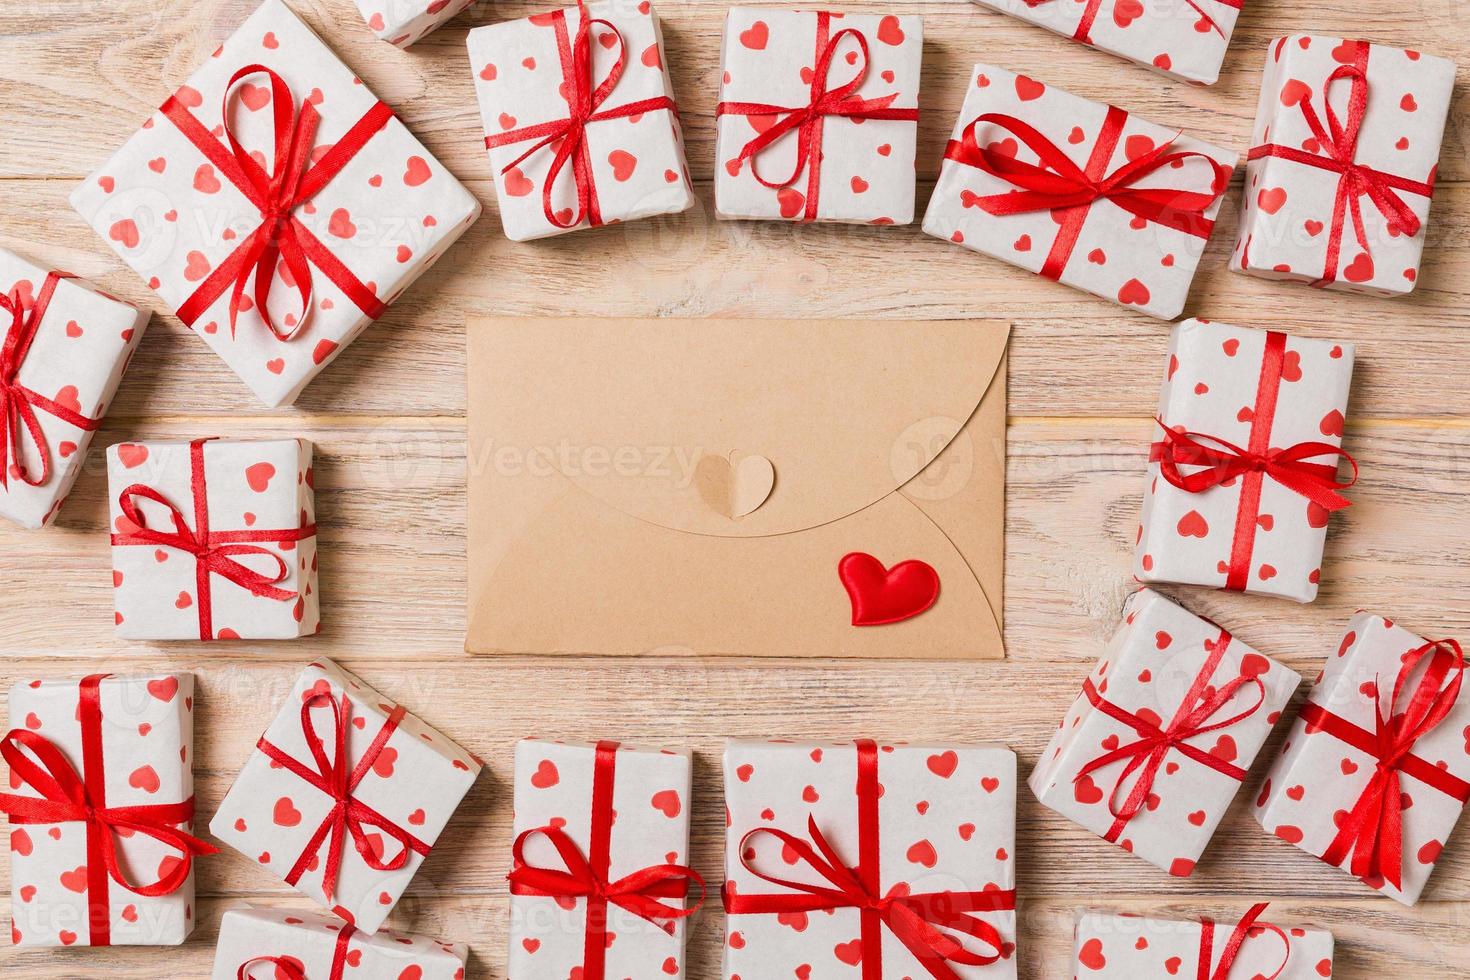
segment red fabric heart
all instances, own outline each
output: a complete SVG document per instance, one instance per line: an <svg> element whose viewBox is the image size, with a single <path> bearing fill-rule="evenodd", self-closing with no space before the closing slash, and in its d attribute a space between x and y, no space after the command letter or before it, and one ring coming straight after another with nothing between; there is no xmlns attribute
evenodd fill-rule
<svg viewBox="0 0 1470 980"><path fill-rule="evenodd" d="M840 560L838 570L839 576L851 600L853 626L868 626L895 623L914 617L926 611L937 601L941 583L933 566L916 559L906 560L888 569L874 556L860 552L852 552Z"/></svg>

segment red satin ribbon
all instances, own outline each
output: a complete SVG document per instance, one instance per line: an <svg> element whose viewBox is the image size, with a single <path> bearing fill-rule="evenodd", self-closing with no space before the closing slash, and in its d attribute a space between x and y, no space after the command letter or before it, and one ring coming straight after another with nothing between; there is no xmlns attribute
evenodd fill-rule
<svg viewBox="0 0 1470 980"><path fill-rule="evenodd" d="M1268 907L1269 903L1260 903L1252 907L1231 933L1218 964L1212 973L1210 967L1212 959L1216 925L1213 920L1206 918L1201 920L1201 941L1197 975L1197 980L1227 980L1238 956L1253 929L1273 932L1281 938L1286 947L1285 956L1279 968L1268 977L1256 973L1256 980L1277 980L1284 972L1290 961L1291 951L1290 939L1282 929L1270 923L1257 923L1260 917Z"/></svg>
<svg viewBox="0 0 1470 980"><path fill-rule="evenodd" d="M1090 210L1096 201L1105 199L1139 219L1151 222L1207 240L1215 223L1204 214L1227 188L1232 170L1200 151L1173 150L1174 138L1107 172L1129 113L1110 105L1085 167L1078 167L1060 147L1026 121L1004 113L984 113L964 128L960 139L948 142L945 158L976 168L1020 189L976 198L975 203L989 214L1003 216L1049 210L1061 226L1039 274L1054 280L1059 278L1076 246ZM1182 188L1141 188L1136 183L1166 167L1183 167L1191 158L1206 161L1212 174L1208 192ZM986 122L1012 134L1040 158L1039 164L1022 161L981 144L976 130Z"/></svg>
<svg viewBox="0 0 1470 980"><path fill-rule="evenodd" d="M1188 493L1202 493L1237 479L1242 482L1225 589L1243 592L1248 586L1264 481L1268 477L1331 513L1351 505L1339 492L1356 484L1359 466L1353 456L1326 442L1305 442L1282 450L1270 447L1285 364L1287 335L1273 330L1267 336L1247 449L1213 436L1171 429L1160 420L1165 438L1151 447L1150 460L1160 464L1160 474L1173 486ZM1330 464L1306 462L1326 455L1348 460L1354 476L1348 481L1339 481L1337 461ZM1182 473L1181 466L1204 467L1189 474Z"/></svg>
<svg viewBox="0 0 1470 980"><path fill-rule="evenodd" d="M333 799L334 805L323 818L284 880L294 887L314 862L323 843L329 843L322 888L327 903L333 902L346 838L349 834L359 855L370 868L383 872L399 871L407 864L410 852L427 857L432 847L353 795L406 715L406 708L395 706L375 738L353 768L349 768L347 744L352 702L345 693L339 698L328 691L320 691L305 697L300 711L302 731L316 769L311 768L261 736L256 748L277 764ZM393 858L386 861L376 852L363 827L374 826L401 846ZM333 726L330 756L316 728L311 709L320 706L331 708Z"/></svg>
<svg viewBox="0 0 1470 980"><path fill-rule="evenodd" d="M1095 43L1091 37L1091 32L1102 6L1103 0L1087 0L1079 25L1073 35L1075 40L1090 45ZM1185 0L1186 4L1197 12L1209 30L1212 30L1223 38L1227 37L1224 31L1214 19L1194 0ZM1221 5L1237 10L1242 9L1242 0L1213 0ZM1023 0L1028 7L1037 8L1051 0Z"/></svg>
<svg viewBox="0 0 1470 980"><path fill-rule="evenodd" d="M268 965L275 968L274 980L309 980L305 972L303 964L295 957L284 956L262 956L253 958L241 964L237 972L237 980L251 980L251 970L258 965ZM350 922L344 924L337 934L333 960L327 980L343 980L349 943L356 931L355 926Z"/></svg>
<svg viewBox="0 0 1470 980"><path fill-rule="evenodd" d="M1461 691L1466 664L1459 644L1453 640L1432 641L1405 655L1386 718L1381 705L1375 704L1375 730L1365 730L1309 700L1300 713L1309 728L1323 731L1378 760L1372 776L1352 810L1343 818L1337 835L1322 856L1323 861L1338 867L1351 857L1350 872L1360 878L1378 877L1402 890L1403 843L1401 774L1405 774L1464 804L1470 801L1470 784L1412 753L1418 741L1444 721L1455 705ZM1426 657L1431 659L1422 677L1405 704L1403 698L1411 674Z"/></svg>
<svg viewBox="0 0 1470 980"><path fill-rule="evenodd" d="M1365 254L1372 255L1363 219L1360 197L1367 196L1386 220L1391 234L1417 235L1422 222L1398 192L1402 191L1429 198L1433 193L1433 181L1414 181L1355 162L1361 130L1367 109L1370 85L1367 75L1369 43L1352 41L1356 48L1352 62L1340 66L1328 76L1322 95L1326 126L1309 96L1297 103L1316 143L1314 151L1272 143L1251 148L1248 160L1276 157L1339 174L1323 274L1313 285L1324 286L1336 281L1347 212L1351 212L1356 240ZM1343 123L1332 106L1330 96L1333 83L1346 80L1351 84L1347 120Z"/></svg>
<svg viewBox="0 0 1470 980"><path fill-rule="evenodd" d="M866 79L870 65L870 48L866 36L856 29L848 28L831 35L831 12L818 11L817 16L816 65L812 72L810 98L805 106L792 107L759 103L721 101L716 108L716 116L732 115L783 117L746 144L736 159L742 165L749 159L756 180L768 189L780 190L795 185L804 169L808 173L803 221L816 221L821 178L823 136L826 117L835 116L858 120L891 120L918 121L919 109L893 108L899 93L871 99L859 99L856 94ZM759 155L793 130L798 136L796 162L790 178L777 182L766 180L759 171ZM829 74L839 46L845 35L856 39L861 55L856 77L836 89L829 89Z"/></svg>
<svg viewBox="0 0 1470 980"><path fill-rule="evenodd" d="M774 914L855 908L860 911L862 980L883 980L882 944L884 927L901 941L935 980L962 980L951 964L986 966L1010 955L1000 931L974 913L1015 910L1015 890L950 891L908 895L896 886L886 897L881 893L878 760L876 743L867 739L857 741L858 864L850 868L819 829L813 816L808 819L809 842L776 828L758 828L747 833L740 844L741 863L748 872L789 892L763 895L738 894L727 884L723 900L728 915ZM777 838L788 852L816 871L829 885L795 881L769 875L755 867L750 842L764 833ZM994 949L993 953L975 952L949 933L958 933Z"/></svg>
<svg viewBox="0 0 1470 980"><path fill-rule="evenodd" d="M312 310L312 265L321 271L363 312L376 320L385 309L375 294L296 217L296 210L320 193L391 119L394 113L379 101L314 163L314 138L321 117L314 103L306 99L297 112L295 95L278 73L257 63L237 70L224 90L222 119L228 149L173 95L160 110L260 212L262 222L223 262L219 263L178 310L179 319L191 326L231 287L230 324L233 335L251 277L255 280L254 305L267 329L281 342L300 335ZM242 80L261 73L269 79L274 128L274 160L270 174L239 143L231 125L231 97ZM294 325L282 332L274 322L267 303L277 274L297 289L301 306Z"/></svg>
<svg viewBox="0 0 1470 980"><path fill-rule="evenodd" d="M1237 781L1243 781L1247 771L1187 742L1192 738L1231 727L1255 714L1263 705L1267 691L1259 677L1238 676L1217 689L1210 683L1233 639L1229 633L1222 630L1167 727L1160 726L1105 699L1089 677L1084 683L1083 694L1095 708L1136 732L1139 739L1106 752L1081 767L1074 782L1117 762L1127 760L1109 796L1108 807L1115 820L1104 838L1115 843L1129 824L1146 806L1158 774L1171 751L1177 753ZM1224 720L1212 721L1233 699L1242 688L1254 683L1260 696L1252 706ZM1119 794L1136 774L1132 787L1119 804Z"/></svg>
<svg viewBox="0 0 1470 980"><path fill-rule="evenodd" d="M0 793L0 808L14 825L54 824L79 821L86 824L87 860L86 864L90 946L111 946L109 882L142 897L158 897L175 893L189 878L194 857L218 853L216 848L177 828L194 820L194 796L175 803L114 807L107 805L100 684L109 674L88 675L80 682L78 715L82 745L82 776L78 775L64 753L47 738L26 729L13 729L0 742L0 752L14 777L42 795L40 799ZM140 833L178 851L182 858L170 871L151 884L138 885L129 878L118 855L118 839Z"/></svg>
<svg viewBox="0 0 1470 980"><path fill-rule="evenodd" d="M633 116L662 109L677 113L677 105L667 96L641 100L611 109L601 108L614 91L626 67L626 49L623 36L613 24L603 19L590 19L582 0L578 0L580 19L574 43L569 36L564 9L549 15L555 32L564 81L561 89L569 110L568 117L485 137L485 145L491 149L530 140L537 141L500 171L504 175L544 148L554 146L554 156L542 189L543 211L548 221L556 227L570 230L586 220L594 227L603 224L585 129L590 123ZM590 30L593 24L607 29L616 40L618 56L606 79L594 88ZM557 179L570 161L578 200L576 211L563 221L552 205L552 195Z"/></svg>
<svg viewBox="0 0 1470 980"><path fill-rule="evenodd" d="M99 427L101 420L87 417L18 383L17 377L46 313L60 279L75 278L69 274L51 271L28 311L17 288L8 295L0 293L0 310L10 313L12 321L0 351L0 445L0 489L8 489L11 474L29 486L38 487L45 485L50 479L52 462L50 446L34 410L38 408L84 431L93 431ZM23 440L27 434L41 466L40 474L33 479L24 457Z"/></svg>
<svg viewBox="0 0 1470 980"><path fill-rule="evenodd" d="M125 518L137 529L110 535L113 546L147 545L176 549L193 555L196 562L196 596L201 640L214 640L211 575L218 575L258 596L288 602L299 594L275 586L288 576L289 568L279 554L259 545L266 543L298 542L316 536L316 526L313 522L294 529L226 531L210 530L204 462L204 445L210 438L191 441L191 486L195 524L192 529L182 511L160 491L143 484L132 484L119 493L119 505ZM171 532L149 528L137 500L142 497L168 509L174 528ZM262 574L237 560L244 555L269 557L278 567L273 575Z"/></svg>
<svg viewBox="0 0 1470 980"><path fill-rule="evenodd" d="M605 980L609 904L617 905L673 935L675 921L695 914L705 901L705 883L698 873L686 866L669 863L642 868L616 881L610 880L611 836L615 816L613 806L617 742L605 740L597 743L594 766L589 849L587 856L562 828L550 825L521 832L513 846L513 870L507 875L513 895L586 899L586 920L582 969L583 980ZM566 870L532 866L524 856L525 845L534 836L543 836L554 846ZM700 897L693 906L665 904L657 898L685 899L691 882L699 887Z"/></svg>

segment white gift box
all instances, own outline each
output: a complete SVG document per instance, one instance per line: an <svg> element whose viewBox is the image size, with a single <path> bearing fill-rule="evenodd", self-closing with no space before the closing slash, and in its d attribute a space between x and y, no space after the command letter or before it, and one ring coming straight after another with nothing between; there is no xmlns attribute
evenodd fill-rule
<svg viewBox="0 0 1470 980"><path fill-rule="evenodd" d="M289 639L316 634L320 626L312 443L303 439L207 440L118 443L107 450L116 632L121 638L154 640Z"/></svg>
<svg viewBox="0 0 1470 980"><path fill-rule="evenodd" d="M1306 282L1328 288L1381 295L1407 294L1416 286L1444 129L1455 80L1455 64L1444 59L1378 44L1318 35L1296 34L1271 41L1247 166L1239 234L1229 267L1261 277ZM1356 122L1351 103L1361 99L1365 109ZM1344 129L1340 137L1333 137L1334 115Z"/></svg>
<svg viewBox="0 0 1470 980"><path fill-rule="evenodd" d="M1355 616L1310 693L1257 800L1256 818L1267 831L1352 874L1358 836L1352 832L1353 814L1387 778L1387 794L1396 795L1401 806L1399 883L1387 879L1390 868L1366 868L1361 880L1405 905L1416 905L1470 798L1470 761L1466 733L1470 728L1470 695L1461 692L1463 662L1457 648L1445 643L1429 652L1423 638L1380 616L1364 613ZM1422 727L1424 719L1411 704L1422 697L1423 706L1443 701L1446 710L1410 742L1404 758L1380 771L1383 754L1377 747L1380 717L1396 743ZM1387 843L1389 838L1371 818L1365 825L1362 840Z"/></svg>
<svg viewBox="0 0 1470 980"><path fill-rule="evenodd" d="M473 0L356 0L357 6L367 24L380 38L400 47L408 47L451 20L470 6Z"/></svg>
<svg viewBox="0 0 1470 980"><path fill-rule="evenodd" d="M479 215L479 203L280 0L266 0L145 125L71 195L72 206L269 407L291 404L313 378L441 255ZM260 188L270 186L272 173L289 176L286 160L300 161L306 170L289 201ZM284 246L275 260L270 248L256 254L273 229ZM270 324L261 317L261 297L268 286ZM320 116L313 133L294 122ZM247 66L262 66L275 76L258 70L230 81ZM285 133L276 133L276 114L287 115ZM232 295L244 283L238 303Z"/></svg>
<svg viewBox="0 0 1470 980"><path fill-rule="evenodd" d="M327 980L335 976L367 980L465 980L468 948L462 943L447 943L421 936L384 931L370 935L326 914L288 910L247 907L225 911L221 920L211 980L239 980L242 969L247 980L283 980L282 966L288 964L308 980Z"/></svg>
<svg viewBox="0 0 1470 980"><path fill-rule="evenodd" d="M1191 584L1313 601L1318 593L1323 552L1332 510L1347 502L1337 491L1346 487L1337 477L1354 362L1354 345L1189 319L1172 330L1158 418L1162 424L1150 463L1133 573L1141 581ZM1290 451L1303 446L1299 454L1317 452L1299 461L1315 473L1313 485L1298 485L1296 473L1250 469L1198 492L1171 482L1170 475L1184 482L1205 467L1184 465L1164 471L1167 460L1189 460L1196 445L1235 458L1242 453ZM1322 494L1322 503L1307 494Z"/></svg>
<svg viewBox="0 0 1470 980"><path fill-rule="evenodd" d="M1149 589L1132 595L1124 611L1124 621L1064 717L1028 781L1039 802L1175 876L1189 876L1240 789L1244 777L1301 680L1296 673ZM1176 733L1181 743L1157 754L1153 776L1147 776L1152 746L1143 743L1153 730Z"/></svg>
<svg viewBox="0 0 1470 980"><path fill-rule="evenodd" d="M1159 318L1172 318L1182 310L1201 254L1210 236L1237 155L1110 106L1083 98L1029 77L981 63L976 67L923 224L927 233ZM1117 194L1093 199L1084 189L1090 183L1117 185ZM1058 166L1073 172L1063 194L1056 190Z"/></svg>
<svg viewBox="0 0 1470 980"><path fill-rule="evenodd" d="M49 773L54 770L20 739L44 739L58 750L92 806L109 808L193 805L193 675L185 673L16 683L9 693L11 733L6 740ZM18 823L13 816L9 836L13 944L22 946L179 945L195 927L192 855L154 833L139 829L113 835L121 872L133 886L145 887L178 874L184 861L190 864L177 888L166 895L144 896L112 879L91 839L114 833L110 828L80 820L54 823ZM57 799L28 781L13 767L8 789L18 797ZM192 822L135 812L134 823L190 833ZM100 739L100 752L92 758L83 750L89 725ZM94 691L100 719L81 707Z"/></svg>
<svg viewBox="0 0 1470 980"><path fill-rule="evenodd" d="M1015 754L1002 746L876 744L860 742L727 742L724 763L727 812L724 976L763 977L799 976L803 964L815 967L812 976L851 976L865 958L881 958L883 977L927 976L924 959L938 955L928 940L957 940L981 963L944 962L965 980L1017 977L1014 850L1016 769ZM898 903L870 919L864 907L887 898ZM915 924L923 920L940 927L942 934Z"/></svg>
<svg viewBox="0 0 1470 980"><path fill-rule="evenodd" d="M640 749L614 743L566 743L527 739L516 745L514 829L526 867L554 872L569 870L551 835L571 844L593 871L606 861L604 879L609 884L661 866L688 866L692 756L687 750ZM649 920L614 900L592 913L589 897L537 894L534 887L522 887L516 878L524 873L519 859L512 875L509 975L522 980L562 980L590 969L584 961L589 931L604 923L603 972L607 977L685 977L685 919L672 914ZM654 889L653 901L670 910L692 908L701 897L702 884L693 876L661 875L658 881L677 887Z"/></svg>
<svg viewBox="0 0 1470 980"><path fill-rule="evenodd" d="M1075 980L1137 980L1141 978L1215 976L1240 923L1203 920L1170 920L1087 911L1078 917L1074 935ZM1249 922L1245 937L1228 971L1230 977L1275 977L1279 980L1320 980L1332 977L1334 942L1333 934L1321 929L1277 926L1258 919Z"/></svg>
<svg viewBox="0 0 1470 980"><path fill-rule="evenodd" d="M914 217L916 139L923 39L920 16L843 14L735 6L727 14L723 46L723 73L717 119L715 194L717 217L729 219L773 219L909 225ZM831 102L833 111L810 127L796 126L802 112L813 103ZM773 129L792 126L767 146L754 149ZM754 154L741 159L748 146Z"/></svg>
<svg viewBox="0 0 1470 980"><path fill-rule="evenodd" d="M320 662L305 669L224 798L210 824L211 833L365 933L375 933L385 921L479 773L482 764L452 740L331 662ZM312 735L321 740L327 763L353 774L346 789L347 832L336 842L330 834L336 798L312 748ZM333 847L339 848L336 881L328 882L327 873L333 866ZM345 728L345 757L338 757L337 731Z"/></svg>
<svg viewBox="0 0 1470 980"><path fill-rule="evenodd" d="M566 9L478 28L469 33L468 46L505 236L524 242L597 225L686 211L695 201L685 159L682 135L657 14L650 4L611 1ZM585 129L581 141L563 142L578 100L577 91L587 96Z"/></svg>
<svg viewBox="0 0 1470 980"><path fill-rule="evenodd" d="M1059 33L1086 45L1135 61L1171 77L1196 84L1209 85L1216 82L1240 12L1241 0L1184 0L1144 4L1141 0L1087 0L1078 3L1061 0L976 0L983 5Z"/></svg>
<svg viewBox="0 0 1470 980"><path fill-rule="evenodd" d="M0 419L8 428L0 459L6 481L0 488L0 515L32 530L50 524L81 471L95 430L105 414L151 316L109 295L89 282L47 268L4 248L0 250L0 362L0 392L9 390L8 414L0 410Z"/></svg>

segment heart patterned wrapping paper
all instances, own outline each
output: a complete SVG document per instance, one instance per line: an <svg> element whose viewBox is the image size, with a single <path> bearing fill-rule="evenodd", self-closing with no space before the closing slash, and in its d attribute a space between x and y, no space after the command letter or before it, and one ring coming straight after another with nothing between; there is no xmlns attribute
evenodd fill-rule
<svg viewBox="0 0 1470 980"><path fill-rule="evenodd" d="M117 443L108 449L108 500L116 632L122 638L158 640L291 639L315 634L321 627L312 443L302 439L202 440Z"/></svg>
<svg viewBox="0 0 1470 980"><path fill-rule="evenodd" d="M283 909L245 907L226 911L221 920L211 980L450 980L465 980L468 946L383 930L370 936L346 922L326 914Z"/></svg>
<svg viewBox="0 0 1470 980"><path fill-rule="evenodd" d="M1231 269L1266 278L1304 282L1329 289L1397 296L1414 290L1417 281L1443 136L1457 70L1452 62L1416 51L1320 35L1294 34L1270 42L1247 167L1238 238L1231 259Z"/></svg>
<svg viewBox="0 0 1470 980"><path fill-rule="evenodd" d="M1147 588L1129 597L1121 626L1063 718L1028 782L1040 803L1175 876L1189 877L1237 794L1247 772L1302 679L1295 672L1261 654L1227 632Z"/></svg>
<svg viewBox="0 0 1470 980"><path fill-rule="evenodd" d="M356 0L357 6L368 26L382 39L398 47L408 47L448 22L471 6L474 0Z"/></svg>
<svg viewBox="0 0 1470 980"><path fill-rule="evenodd" d="M808 971L815 977L958 977L964 980L1013 980L1017 976L1015 890L1015 754L1004 746L884 744L862 739L855 742L727 741L724 764L727 803L724 975L757 978L799 976Z"/></svg>
<svg viewBox="0 0 1470 980"><path fill-rule="evenodd" d="M1183 309L1201 255L1209 238L1238 155L1106 104L1085 99L1026 75L983 64L976 65L923 224L926 233L1156 317L1173 318Z"/></svg>
<svg viewBox="0 0 1470 980"><path fill-rule="evenodd" d="M922 19L917 16L846 14L739 6L729 9L725 24L716 136L715 205L718 218L840 222L880 225L910 225L914 216L916 147L923 40Z"/></svg>
<svg viewBox="0 0 1470 980"><path fill-rule="evenodd" d="M6 249L0 250L0 401L0 515L33 530L51 523L83 468L93 435L100 425L150 319L150 313L117 300L89 282L43 266Z"/></svg>
<svg viewBox="0 0 1470 980"><path fill-rule="evenodd" d="M393 909L480 772L481 763L453 741L335 664L321 661L306 667L230 788L210 824L210 833L365 933L376 933Z"/></svg>
<svg viewBox="0 0 1470 980"><path fill-rule="evenodd" d="M1323 552L1332 513L1349 505L1342 493L1352 481L1339 478L1342 447L1355 354L1353 344L1188 319L1172 330L1134 560L1134 577L1145 583L1175 582L1314 601L1321 581Z"/></svg>
<svg viewBox="0 0 1470 980"><path fill-rule="evenodd" d="M1074 934L1075 980L1149 980L1171 977L1225 980L1229 977L1283 980L1320 980L1333 977L1334 936L1322 929L1279 926L1259 918L1266 906L1258 904L1240 921L1180 920L1090 912L1079 915Z"/></svg>
<svg viewBox="0 0 1470 980"><path fill-rule="evenodd" d="M309 382L447 250L480 214L480 204L281 0L266 0L130 139L70 196L78 213L240 377L268 407L292 404Z"/></svg>

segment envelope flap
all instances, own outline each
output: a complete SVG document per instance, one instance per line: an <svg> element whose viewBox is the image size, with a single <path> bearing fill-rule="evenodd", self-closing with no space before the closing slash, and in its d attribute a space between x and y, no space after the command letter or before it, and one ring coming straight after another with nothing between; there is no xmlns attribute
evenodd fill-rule
<svg viewBox="0 0 1470 980"><path fill-rule="evenodd" d="M1010 327L994 321L941 321L567 320L470 319L469 328L488 351L476 403L486 405L488 444L472 448L471 465L511 477L513 469L544 478L561 478L630 516L675 530L726 537L758 537L806 529L846 517L905 485L942 453L976 410L991 384L1004 353Z"/></svg>

